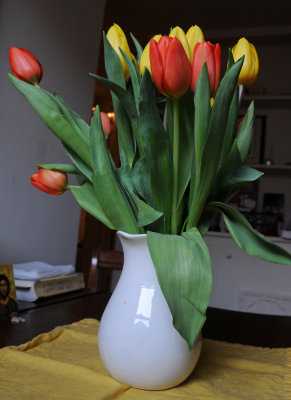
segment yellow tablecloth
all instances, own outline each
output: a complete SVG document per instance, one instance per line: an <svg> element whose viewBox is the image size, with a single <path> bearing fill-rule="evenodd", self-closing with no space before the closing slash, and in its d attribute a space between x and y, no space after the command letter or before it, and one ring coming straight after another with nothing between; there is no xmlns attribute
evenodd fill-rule
<svg viewBox="0 0 291 400"><path fill-rule="evenodd" d="M20 346L10 346L0 350L0 400L53 400L107 400L111 399L124 400L141 400L145 399L162 400L218 400L223 399L242 400L279 400L291 399L291 349L271 349L225 343L211 340L204 339L202 353L198 364L189 379L176 388L160 391L147 391L135 389L122 384L111 378L103 366L98 353L97 342L98 321L91 319L85 319L69 326L59 327L48 333L39 336L30 342Z"/></svg>

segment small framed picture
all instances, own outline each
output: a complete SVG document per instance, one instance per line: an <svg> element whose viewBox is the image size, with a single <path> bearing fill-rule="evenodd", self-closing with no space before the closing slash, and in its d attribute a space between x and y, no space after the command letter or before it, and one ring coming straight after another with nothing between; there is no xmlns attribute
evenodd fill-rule
<svg viewBox="0 0 291 400"><path fill-rule="evenodd" d="M246 160L246 164L259 164L264 163L265 141L266 120L266 116L256 116L254 120L254 125L253 138L251 143L250 150L248 156Z"/></svg>
<svg viewBox="0 0 291 400"><path fill-rule="evenodd" d="M0 265L0 322L10 320L15 317L18 317L18 306L16 294L14 278L13 269L13 264L7 264L5 265Z"/></svg>

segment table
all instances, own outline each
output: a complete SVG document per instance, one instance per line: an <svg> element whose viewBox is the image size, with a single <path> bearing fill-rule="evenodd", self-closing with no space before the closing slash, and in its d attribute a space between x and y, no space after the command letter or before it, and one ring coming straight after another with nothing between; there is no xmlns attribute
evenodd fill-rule
<svg viewBox="0 0 291 400"><path fill-rule="evenodd" d="M108 292L85 289L80 291L65 295L56 296L52 298L44 300L40 300L35 303L19 302L22 317L26 319L26 323L18 325L11 325L8 321L0 324L0 348L9 345L18 345L27 342L37 335L49 331L57 326L73 323L85 318L94 318L99 320L110 297ZM235 343L272 347L291 347L291 317L262 315L212 308L208 308L207 313L207 318L203 330L203 337L208 338Z"/></svg>
<svg viewBox="0 0 291 400"><path fill-rule="evenodd" d="M213 400L255 400L259 399L270 400L286 400L290 398L291 392L291 348L283 349L272 349L222 342L204 338L201 355L194 371L184 383L170 390L150 391L135 389L112 378L105 369L100 358L97 345L99 322L95 319L84 319L75 323L57 328L36 338L25 344L17 347L11 346L0 349L1 398L8 400L37 400L41 399L78 400L85 398L89 400L166 400Z"/></svg>

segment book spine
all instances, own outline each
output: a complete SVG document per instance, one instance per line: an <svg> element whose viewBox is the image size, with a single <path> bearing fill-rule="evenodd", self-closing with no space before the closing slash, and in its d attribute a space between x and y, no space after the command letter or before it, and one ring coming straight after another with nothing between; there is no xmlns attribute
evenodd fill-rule
<svg viewBox="0 0 291 400"><path fill-rule="evenodd" d="M50 280L44 281L40 281L36 282L35 287L35 291L38 297L46 297L81 289L85 287L83 274L78 274L78 275L65 278L55 279L51 281Z"/></svg>

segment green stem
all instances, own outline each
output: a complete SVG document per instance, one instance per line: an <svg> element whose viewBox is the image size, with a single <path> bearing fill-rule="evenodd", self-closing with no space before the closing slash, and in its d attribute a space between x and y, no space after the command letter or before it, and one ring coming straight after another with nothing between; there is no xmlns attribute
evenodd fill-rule
<svg viewBox="0 0 291 400"><path fill-rule="evenodd" d="M173 181L172 204L171 227L171 234L177 234L177 206L178 184L178 175L179 153L179 103L177 99L174 99L173 102L174 125L173 134Z"/></svg>

